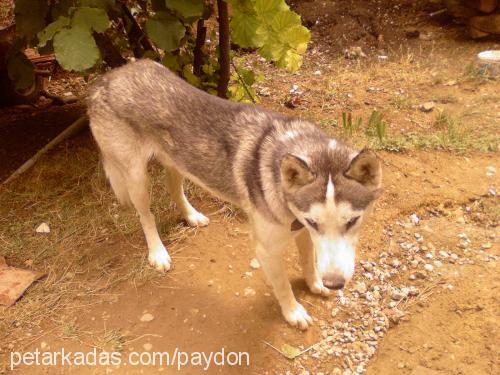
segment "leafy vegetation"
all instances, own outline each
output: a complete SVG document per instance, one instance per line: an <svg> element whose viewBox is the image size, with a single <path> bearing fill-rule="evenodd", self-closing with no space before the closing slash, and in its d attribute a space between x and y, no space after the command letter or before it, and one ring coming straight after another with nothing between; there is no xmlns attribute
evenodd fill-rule
<svg viewBox="0 0 500 375"><path fill-rule="evenodd" d="M280 67L294 71L300 68L311 34L301 23L300 17L282 0L217 0L219 31L219 41L226 40L225 46L208 45L205 22L215 14L215 2L207 0L48 0L15 0L15 16L18 39L14 52L10 53L8 67L10 77L17 88L26 87L34 78L33 68L28 68L29 60L23 60L20 54L24 46L36 47L43 52L54 52L56 59L64 69L85 74L102 69L105 63L113 68L124 63L128 57L148 57L161 62L194 85L214 93L217 87L222 87L222 97L228 93L234 100L255 101L255 96L251 87L257 77L252 70L233 67L234 74L229 77L230 62L235 53L229 50L227 28L234 46L256 49L260 55ZM209 40L218 39L213 29ZM220 12L229 8L229 12ZM227 90L228 81L231 87Z"/></svg>

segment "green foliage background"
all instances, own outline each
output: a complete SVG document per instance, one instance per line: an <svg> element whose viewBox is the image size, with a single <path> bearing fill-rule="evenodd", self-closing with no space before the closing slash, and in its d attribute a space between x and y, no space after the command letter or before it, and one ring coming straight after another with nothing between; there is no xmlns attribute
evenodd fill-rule
<svg viewBox="0 0 500 375"><path fill-rule="evenodd" d="M211 51L204 49L205 56L201 75L193 73L193 52L196 34L195 23L201 19L207 19L212 13L213 4L208 0L152 0L134 1L102 0L15 0L16 28L19 40L18 46L26 45L38 48L42 51L53 51L58 62L64 69L85 74L101 68L104 52L96 39L100 35L105 35L122 56L129 57L136 43L136 51L140 51L143 40L133 40L131 31L135 22L144 32L153 47L142 51L141 56L156 59L182 76L191 83L213 93L216 86L219 65L216 48ZM230 26L232 42L241 47L257 49L260 55L280 67L294 71L300 68L310 37L309 30L302 26L300 16L291 10L284 0L228 0L230 7ZM34 81L33 68L18 48L9 54L7 64L10 77L18 89L25 88ZM243 87L230 87L229 94L233 99L247 101L254 96L251 87L257 78L251 70L235 69L232 80ZM123 16L124 12L135 15L132 21ZM212 40L217 38L212 34Z"/></svg>

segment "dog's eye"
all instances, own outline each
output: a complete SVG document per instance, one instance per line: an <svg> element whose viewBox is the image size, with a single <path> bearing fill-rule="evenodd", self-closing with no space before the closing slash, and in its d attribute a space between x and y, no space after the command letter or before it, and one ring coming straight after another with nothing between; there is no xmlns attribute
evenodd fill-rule
<svg viewBox="0 0 500 375"><path fill-rule="evenodd" d="M361 216L356 216L358 217L354 217L349 220L346 225L346 230L348 230L355 225L360 217Z"/></svg>
<svg viewBox="0 0 500 375"><path fill-rule="evenodd" d="M309 226L311 226L313 229L318 230L318 225L314 220L306 218L305 220Z"/></svg>

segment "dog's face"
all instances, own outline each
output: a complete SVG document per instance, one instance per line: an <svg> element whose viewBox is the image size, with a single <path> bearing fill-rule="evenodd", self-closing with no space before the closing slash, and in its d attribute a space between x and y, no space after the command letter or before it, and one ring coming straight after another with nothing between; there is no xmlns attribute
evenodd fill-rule
<svg viewBox="0 0 500 375"><path fill-rule="evenodd" d="M315 258L316 266L325 286L332 289L340 289L353 276L355 261L355 249L360 229L381 189L381 163L372 151L364 150L357 154L345 151L337 152L329 150L318 157L302 157L290 154L285 155L281 162L281 175L285 197L289 208L296 218L290 230L308 230L315 250Z"/></svg>

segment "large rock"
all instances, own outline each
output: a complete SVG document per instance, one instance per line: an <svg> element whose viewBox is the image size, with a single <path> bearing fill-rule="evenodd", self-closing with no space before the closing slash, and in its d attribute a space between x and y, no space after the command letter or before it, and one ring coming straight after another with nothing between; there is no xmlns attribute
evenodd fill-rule
<svg viewBox="0 0 500 375"><path fill-rule="evenodd" d="M469 25L470 33L471 37L476 38L484 37L489 34L500 34L500 14L493 14L485 16L478 16L472 17L469 21Z"/></svg>
<svg viewBox="0 0 500 375"><path fill-rule="evenodd" d="M466 0L465 2L467 6L474 8L484 13L490 13L494 11L497 7L499 2L498 0Z"/></svg>
<svg viewBox="0 0 500 375"><path fill-rule="evenodd" d="M478 11L475 9L464 5L461 0L445 0L444 3L447 9L449 14L454 18L465 20L470 18L478 14Z"/></svg>

